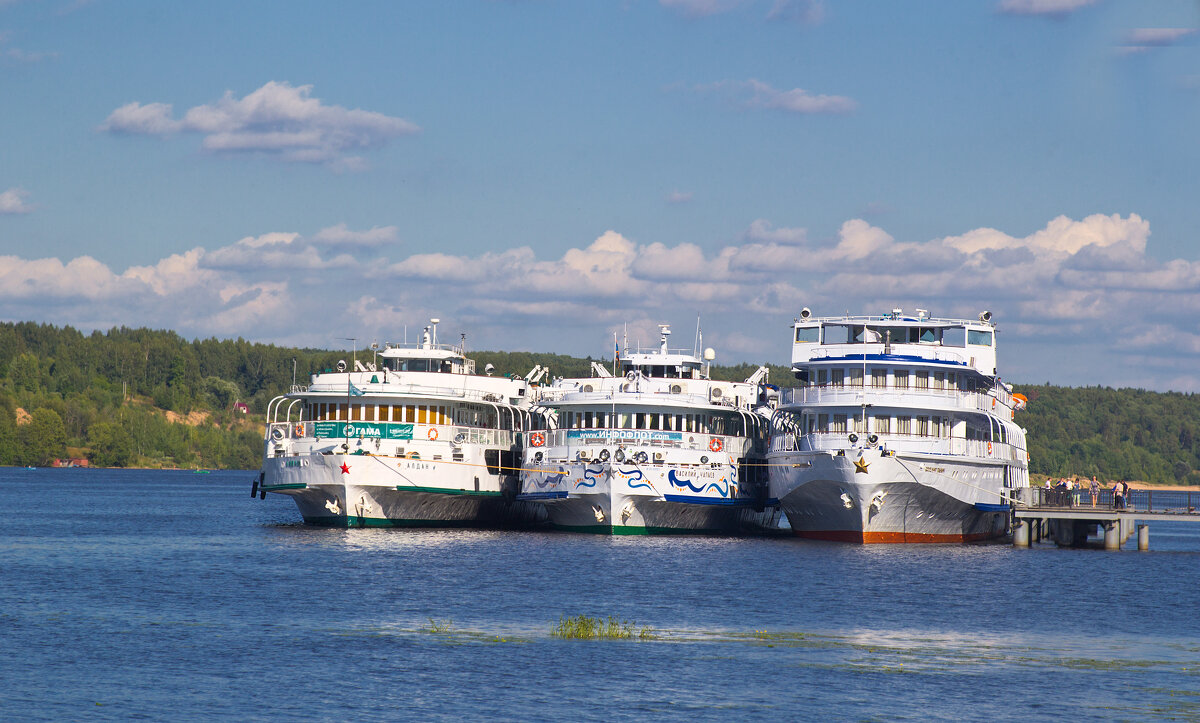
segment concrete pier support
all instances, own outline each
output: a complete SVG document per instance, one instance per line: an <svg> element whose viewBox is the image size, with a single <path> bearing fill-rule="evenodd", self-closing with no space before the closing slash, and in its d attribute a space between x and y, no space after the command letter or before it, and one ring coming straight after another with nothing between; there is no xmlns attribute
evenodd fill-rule
<svg viewBox="0 0 1200 723"><path fill-rule="evenodd" d="M1013 530L1013 546L1019 548L1028 548L1030 545L1030 522L1025 520L1017 520Z"/></svg>
<svg viewBox="0 0 1200 723"><path fill-rule="evenodd" d="M1149 530L1147 524L1141 524L1137 526L1137 549L1140 551L1149 551Z"/></svg>
<svg viewBox="0 0 1200 723"><path fill-rule="evenodd" d="M1121 525L1119 521L1109 521L1103 523L1104 535L1104 550L1119 550L1121 545Z"/></svg>

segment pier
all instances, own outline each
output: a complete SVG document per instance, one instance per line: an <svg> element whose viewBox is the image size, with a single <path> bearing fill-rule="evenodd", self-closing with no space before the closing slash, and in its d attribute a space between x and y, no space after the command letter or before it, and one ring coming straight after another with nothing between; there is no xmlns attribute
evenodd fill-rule
<svg viewBox="0 0 1200 723"><path fill-rule="evenodd" d="M1085 547L1092 537L1102 538L1104 550L1120 550L1136 533L1138 550L1149 550L1149 522L1158 520L1189 521L1199 522L1200 490L1184 488L1177 490L1130 490L1123 507L1115 507L1111 489L1101 490L1094 506L1087 488L1069 491L1039 488L1023 488L1013 507L1013 546L1027 547L1043 540L1052 541L1061 547Z"/></svg>

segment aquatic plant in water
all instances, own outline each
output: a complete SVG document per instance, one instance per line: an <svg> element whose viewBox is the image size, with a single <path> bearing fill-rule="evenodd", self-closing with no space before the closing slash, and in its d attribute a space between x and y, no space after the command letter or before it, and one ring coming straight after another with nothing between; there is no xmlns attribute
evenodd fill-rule
<svg viewBox="0 0 1200 723"><path fill-rule="evenodd" d="M636 627L632 622L619 620L611 615L604 619L581 615L568 617L562 614L559 621L551 631L551 636L568 639L652 639L657 637L649 626Z"/></svg>

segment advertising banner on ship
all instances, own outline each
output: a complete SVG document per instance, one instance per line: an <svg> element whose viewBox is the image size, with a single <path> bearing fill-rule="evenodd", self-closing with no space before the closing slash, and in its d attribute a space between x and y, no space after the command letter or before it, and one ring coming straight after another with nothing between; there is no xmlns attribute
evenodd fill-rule
<svg viewBox="0 0 1200 723"><path fill-rule="evenodd" d="M594 441L607 441L620 442L624 441L677 442L682 441L682 432L646 430L604 429L585 429L581 430L567 430L567 440Z"/></svg>
<svg viewBox="0 0 1200 723"><path fill-rule="evenodd" d="M314 423L314 436L323 438L340 437L397 440L411 440L413 436L413 424L353 422L327 421Z"/></svg>

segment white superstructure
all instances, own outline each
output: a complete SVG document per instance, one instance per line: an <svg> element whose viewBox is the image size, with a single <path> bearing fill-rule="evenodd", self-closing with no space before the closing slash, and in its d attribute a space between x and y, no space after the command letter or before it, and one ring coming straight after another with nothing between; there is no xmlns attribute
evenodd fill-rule
<svg viewBox="0 0 1200 723"><path fill-rule="evenodd" d="M338 369L313 375L310 383L270 402L259 490L290 495L295 501L306 522L337 526L500 525L534 521L545 513L538 506L516 501L520 433L532 426L526 380L478 375L462 348L437 344L437 319L433 319L416 345L387 345L376 351L372 362L338 363Z"/></svg>
<svg viewBox="0 0 1200 723"><path fill-rule="evenodd" d="M549 428L531 432L524 453L521 499L545 503L552 524L558 528L612 534L682 533L723 533L777 527L778 513L774 500L768 499L765 473L766 417L755 410L766 403L765 368L746 382L713 381L695 352L668 349L669 326L661 325L660 349L646 353L622 353L617 376L593 362L593 377L557 380L551 386L538 389L536 401L549 412Z"/></svg>
<svg viewBox="0 0 1200 723"><path fill-rule="evenodd" d="M877 316L812 317L806 308L792 326L792 368L801 386L782 391L779 408L772 420L769 458L771 495L778 498L794 532L803 537L861 542L929 542L985 539L1005 533L1013 490L1028 486L1028 458L1024 431L1013 419L1026 402L997 376L996 329L987 311L976 320L936 319L923 310L908 315L899 309Z"/></svg>

